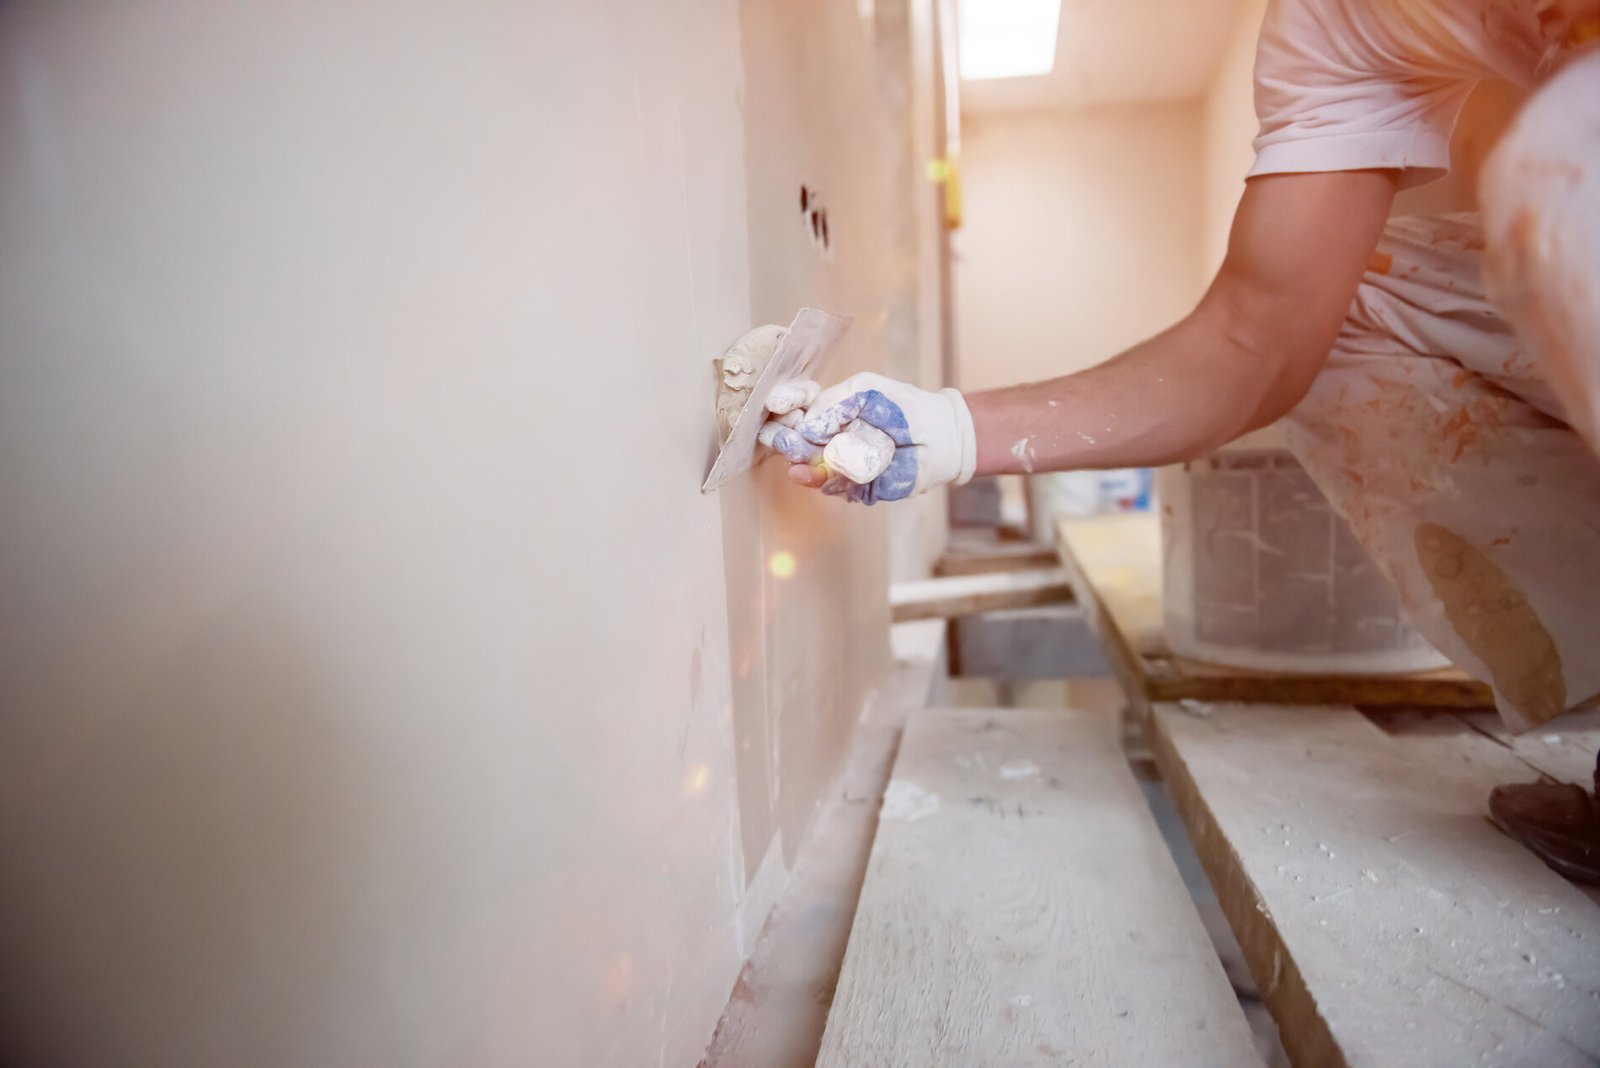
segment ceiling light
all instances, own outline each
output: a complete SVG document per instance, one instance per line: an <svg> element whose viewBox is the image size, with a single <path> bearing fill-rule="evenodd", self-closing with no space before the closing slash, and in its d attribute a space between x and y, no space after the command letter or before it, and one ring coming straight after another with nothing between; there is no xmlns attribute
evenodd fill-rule
<svg viewBox="0 0 1600 1068"><path fill-rule="evenodd" d="M1048 74L1054 66L1061 0L961 0L959 10L960 73L963 80L994 79Z"/></svg>

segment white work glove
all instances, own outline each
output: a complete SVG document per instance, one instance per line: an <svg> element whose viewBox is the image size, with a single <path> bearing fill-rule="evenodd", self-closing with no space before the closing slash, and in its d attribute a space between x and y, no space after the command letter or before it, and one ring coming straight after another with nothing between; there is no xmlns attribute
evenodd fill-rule
<svg viewBox="0 0 1600 1068"><path fill-rule="evenodd" d="M862 372L818 394L801 417L798 408L784 412L764 426L759 439L794 464L825 466L830 476L822 491L864 504L903 499L944 484L964 484L972 478L976 465L976 438L971 416L963 396L954 388L929 391L876 374ZM809 383L793 383L795 398L805 397L811 388ZM775 412L793 397L776 397L767 406Z"/></svg>

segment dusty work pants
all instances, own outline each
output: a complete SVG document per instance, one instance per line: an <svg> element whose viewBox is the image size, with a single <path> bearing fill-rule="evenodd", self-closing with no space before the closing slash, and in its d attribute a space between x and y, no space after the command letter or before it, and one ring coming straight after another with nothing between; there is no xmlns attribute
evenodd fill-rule
<svg viewBox="0 0 1600 1068"><path fill-rule="evenodd" d="M1528 104L1485 171L1482 226L1476 216L1392 220L1363 281L1329 361L1305 399L1285 420L1291 448L1394 583L1415 626L1462 669L1492 685L1502 717L1522 731L1600 695L1600 461L1593 448L1600 444L1600 53L1591 53L1556 75Z"/></svg>

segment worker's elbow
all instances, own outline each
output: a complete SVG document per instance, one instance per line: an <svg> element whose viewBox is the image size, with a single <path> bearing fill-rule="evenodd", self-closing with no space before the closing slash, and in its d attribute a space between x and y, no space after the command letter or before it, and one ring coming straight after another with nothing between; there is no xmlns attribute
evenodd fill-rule
<svg viewBox="0 0 1600 1068"><path fill-rule="evenodd" d="M1288 413L1305 397L1325 363L1335 337L1322 330L1308 329L1304 323L1287 326L1278 318L1252 306L1222 299L1214 302L1208 313L1229 370L1230 385L1240 403L1233 409L1239 421L1228 439L1270 424Z"/></svg>
<svg viewBox="0 0 1600 1068"><path fill-rule="evenodd" d="M1261 362L1259 384L1253 398L1254 406L1247 424L1241 433L1259 429L1275 422L1293 410L1308 394L1326 358L1325 351L1316 361L1279 357L1269 363Z"/></svg>

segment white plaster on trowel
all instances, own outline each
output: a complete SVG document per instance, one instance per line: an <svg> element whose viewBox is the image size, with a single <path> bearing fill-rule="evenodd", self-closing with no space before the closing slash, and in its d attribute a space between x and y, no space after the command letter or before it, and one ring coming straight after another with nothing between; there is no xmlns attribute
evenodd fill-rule
<svg viewBox="0 0 1600 1068"><path fill-rule="evenodd" d="M890 783L885 792L879 815L881 819L901 819L912 821L937 813L940 807L939 797L914 783L904 780L895 780Z"/></svg>
<svg viewBox="0 0 1600 1068"><path fill-rule="evenodd" d="M767 324L745 333L715 361L718 377L717 420L720 440L726 441L739 414L743 409L752 388L787 332L787 328L774 324Z"/></svg>
<svg viewBox="0 0 1600 1068"><path fill-rule="evenodd" d="M1014 781L1030 778L1038 775L1040 769L1033 761L1024 760L1009 763L1001 766L998 770L1003 779Z"/></svg>

